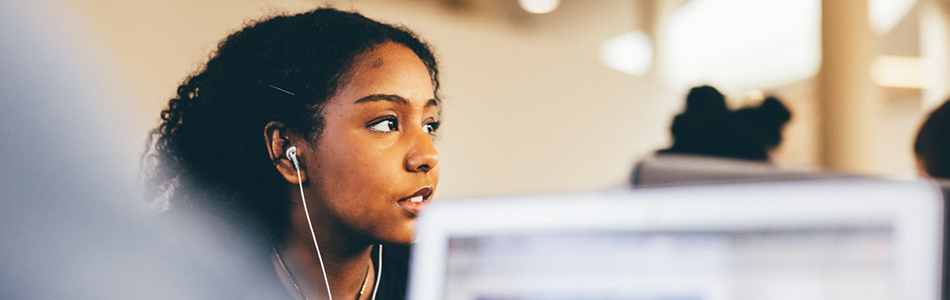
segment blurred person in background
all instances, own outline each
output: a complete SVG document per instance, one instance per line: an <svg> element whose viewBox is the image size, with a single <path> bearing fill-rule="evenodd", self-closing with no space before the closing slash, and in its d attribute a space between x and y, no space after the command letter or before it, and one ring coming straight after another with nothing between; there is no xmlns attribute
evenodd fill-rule
<svg viewBox="0 0 950 300"><path fill-rule="evenodd" d="M782 140L782 130L791 118L791 113L777 97L766 97L759 106L744 107L734 111L727 107L724 96L712 86L700 86L691 89L687 97L685 110L675 117L671 129L674 144L669 148L658 151L658 154L688 154L757 161L769 161L772 150L778 147Z"/></svg>
<svg viewBox="0 0 950 300"><path fill-rule="evenodd" d="M768 96L757 106L744 107L734 111L734 134L737 157L750 160L771 161L772 152L782 143L783 130L791 118L791 113L778 97Z"/></svg>
<svg viewBox="0 0 950 300"><path fill-rule="evenodd" d="M161 115L162 123L150 134L150 147L144 158L147 175L146 198L150 201L167 201L168 210L161 217L162 223L198 240L212 240L239 265L232 273L242 273L231 282L216 283L223 291L238 286L255 286L269 299L404 299L409 247L419 211L432 200L439 179L438 154L432 143L441 118L437 62L430 47L408 29L371 20L357 13L322 8L300 14L274 16L251 24L225 38L205 66L183 81ZM181 259L201 268L203 261L185 254Z"/></svg>
<svg viewBox="0 0 950 300"><path fill-rule="evenodd" d="M916 136L913 148L916 160L916 168L919 176L935 180L942 190L946 203L950 203L950 99L927 115ZM946 289L950 286L950 251L945 250L943 254L943 273L944 299L948 298ZM946 235L950 230L950 218L945 218L945 228L944 249L950 249L950 238ZM950 215L950 205L944 205L944 216Z"/></svg>
<svg viewBox="0 0 950 300"><path fill-rule="evenodd" d="M923 176L945 180L950 180L950 101L947 101L930 113L919 130L914 143L914 151L916 159L918 173Z"/></svg>

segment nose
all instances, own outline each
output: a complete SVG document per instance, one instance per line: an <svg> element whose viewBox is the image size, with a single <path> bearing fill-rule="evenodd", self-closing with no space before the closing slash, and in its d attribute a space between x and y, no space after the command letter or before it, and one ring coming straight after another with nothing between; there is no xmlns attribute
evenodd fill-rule
<svg viewBox="0 0 950 300"><path fill-rule="evenodd" d="M435 168L439 160L438 152L433 145L431 136L425 133L415 134L413 138L414 142L407 155L405 165L407 171L412 172L417 172L426 173Z"/></svg>

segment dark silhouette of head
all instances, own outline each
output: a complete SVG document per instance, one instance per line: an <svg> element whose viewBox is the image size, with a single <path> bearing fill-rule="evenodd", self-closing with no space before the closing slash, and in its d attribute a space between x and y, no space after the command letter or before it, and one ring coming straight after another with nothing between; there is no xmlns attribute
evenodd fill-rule
<svg viewBox="0 0 950 300"><path fill-rule="evenodd" d="M724 96L715 88L708 86L693 87L687 97L686 106L683 112L675 117L671 129L674 142L670 148L659 151L659 153L672 153L714 156L738 159L766 161L769 159L769 152L781 143L783 126L791 119L791 113L776 97L768 97L758 106L742 108L732 112L726 105Z"/></svg>
<svg viewBox="0 0 950 300"><path fill-rule="evenodd" d="M914 146L914 152L921 167L929 176L942 179L950 179L950 101L947 101L930 113L917 134Z"/></svg>
<svg viewBox="0 0 950 300"><path fill-rule="evenodd" d="M777 147L781 142L784 125L791 119L791 113L776 97L767 97L758 107L746 107L735 111L732 115L732 133L727 135L730 139L732 151L724 155L735 158L764 161L769 159L769 152Z"/></svg>
<svg viewBox="0 0 950 300"><path fill-rule="evenodd" d="M672 147L661 152L672 153L699 154L724 152L721 148L722 144L717 141L722 139L721 135L722 130L718 128L723 125L729 113L724 96L715 88L708 86L702 86L691 89L687 97L686 106L683 112L676 116L671 127L674 143Z"/></svg>

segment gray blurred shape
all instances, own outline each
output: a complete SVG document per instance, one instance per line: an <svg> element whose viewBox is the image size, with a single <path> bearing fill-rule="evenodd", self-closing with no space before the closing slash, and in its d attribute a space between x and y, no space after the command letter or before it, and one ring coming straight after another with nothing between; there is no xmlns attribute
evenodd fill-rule
<svg viewBox="0 0 950 300"><path fill-rule="evenodd" d="M259 298L247 287L232 284L229 274L239 273L232 263L235 250L203 243L213 233L181 234L204 222L200 220L182 225L154 226L156 212L148 210L140 192L137 160L146 132L131 141L124 132L128 127L127 117L117 104L130 99L120 97L117 82L107 74L105 53L95 49L93 39L63 2L0 0L0 96L3 104L0 110L0 271L0 299L242 299Z"/></svg>
<svg viewBox="0 0 950 300"><path fill-rule="evenodd" d="M783 169L769 163L704 156L671 154L661 154L643 159L636 164L631 174L630 185L634 188L692 185L760 182L840 178L857 177L847 174L809 170Z"/></svg>

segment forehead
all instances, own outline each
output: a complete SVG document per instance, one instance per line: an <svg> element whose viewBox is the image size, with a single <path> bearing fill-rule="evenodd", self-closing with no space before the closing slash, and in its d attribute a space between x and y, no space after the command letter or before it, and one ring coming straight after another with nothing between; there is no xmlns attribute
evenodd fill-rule
<svg viewBox="0 0 950 300"><path fill-rule="evenodd" d="M413 101L425 101L434 98L432 83L427 69L422 61L412 50L405 46L397 43L388 42L379 45L367 52L357 56L353 66L346 75L346 79L337 94L344 98L353 99L373 94L391 94L398 95Z"/></svg>

